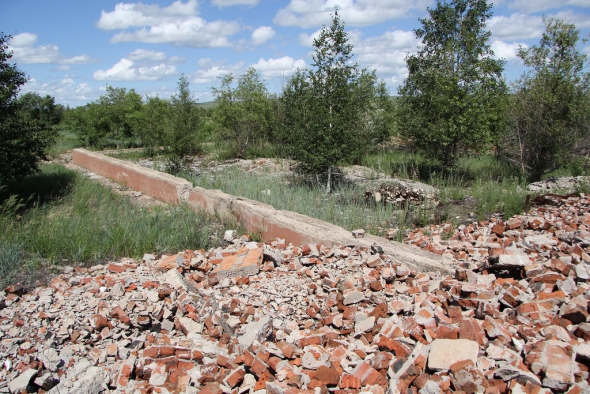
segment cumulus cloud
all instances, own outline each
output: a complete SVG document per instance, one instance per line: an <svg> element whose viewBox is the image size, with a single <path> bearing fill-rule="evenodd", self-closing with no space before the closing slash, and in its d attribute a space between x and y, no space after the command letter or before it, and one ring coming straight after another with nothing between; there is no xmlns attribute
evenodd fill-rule
<svg viewBox="0 0 590 394"><path fill-rule="evenodd" d="M369 70L376 70L379 77L390 81L394 84L401 82L407 76L407 71L405 59L408 54L416 52L420 42L412 31L395 30L385 32L384 35L363 39L359 31L351 31L351 42L354 46L354 53L357 55L355 60L363 67Z"/></svg>
<svg viewBox="0 0 590 394"><path fill-rule="evenodd" d="M359 0L291 0L289 4L277 12L274 21L279 26L295 26L306 28L331 24L331 15L338 6L338 13L348 26L366 26L381 23L393 19L406 18L411 11L418 10L422 11L431 4L431 0L383 0L379 1Z"/></svg>
<svg viewBox="0 0 590 394"><path fill-rule="evenodd" d="M111 39L111 43L136 41L150 43L170 43L177 46L184 46L198 48L230 47L231 43L229 42L228 37L240 31L241 27L239 23L229 21L221 21L207 22L203 19L198 17L194 17L182 21L166 23L161 24L147 28L143 28L133 31L126 31L118 33Z"/></svg>
<svg viewBox="0 0 590 394"><path fill-rule="evenodd" d="M127 56L128 59L134 61L147 59L151 60L160 61L166 59L166 54L163 52L158 52L151 50L140 49L136 49Z"/></svg>
<svg viewBox="0 0 590 394"><path fill-rule="evenodd" d="M314 40L318 38L321 32L321 29L318 30L310 34L302 33L299 36L299 41L300 45L308 47L312 47L313 45Z"/></svg>
<svg viewBox="0 0 590 394"><path fill-rule="evenodd" d="M167 58L167 53L141 49L136 49L123 58L107 70L98 70L93 73L94 80L119 81L156 81L164 79L169 76L178 73L174 64L185 60L184 58L176 57Z"/></svg>
<svg viewBox="0 0 590 394"><path fill-rule="evenodd" d="M13 60L19 63L26 64L86 64L96 61L88 55L82 55L66 58L60 51L58 46L53 44L35 46L38 40L37 35L32 33L25 32L16 35L8 41L8 49L13 52Z"/></svg>
<svg viewBox="0 0 590 394"><path fill-rule="evenodd" d="M569 6L590 7L590 0L565 0L558 2L551 0L514 0L513 2L509 3L509 7L515 9L528 13L533 12L538 12L556 8L560 8L565 6Z"/></svg>
<svg viewBox="0 0 590 394"><path fill-rule="evenodd" d="M268 26L262 26L253 31L252 36L252 41L254 45L260 45L265 43L274 37L275 33L276 34L272 27Z"/></svg>
<svg viewBox="0 0 590 394"><path fill-rule="evenodd" d="M198 16L198 4L196 0L189 0L185 3L179 0L171 5L163 8L156 4L152 5L147 5L140 2L134 3L121 3L116 5L114 11L108 12L103 11L99 20L96 25L103 30L122 30L111 38L110 42L115 43L135 41L150 43L168 43L178 46L184 46L198 48L230 47L229 37L243 29L238 22L221 20L209 22Z"/></svg>
<svg viewBox="0 0 590 394"><path fill-rule="evenodd" d="M216 62L209 58L201 58L198 62L200 69L192 75L192 82L199 84L207 83L208 84L216 82L221 77L228 74L239 74L243 69L244 62L239 62L232 65L225 65L224 62Z"/></svg>
<svg viewBox="0 0 590 394"><path fill-rule="evenodd" d="M62 79L45 82L32 78L23 86L22 93L31 92L35 92L42 96L49 95L55 97L56 101L63 104L78 105L97 99L100 94L98 90L92 87L87 82L77 83L70 76Z"/></svg>
<svg viewBox="0 0 590 394"><path fill-rule="evenodd" d="M96 61L91 57L88 55L77 55L79 56L75 56L68 58L66 58L61 61L61 63L66 64L85 64L92 63Z"/></svg>
<svg viewBox="0 0 590 394"><path fill-rule="evenodd" d="M509 40L528 39L541 37L544 30L543 17L527 15L519 13L515 13L509 16L493 16L487 23L487 27L492 33L492 37L499 40Z"/></svg>
<svg viewBox="0 0 590 394"><path fill-rule="evenodd" d="M496 40L491 45L492 49L496 58L505 60L509 62L520 63L521 61L518 57L518 53L519 47L527 48L528 46L524 43L513 42L511 43L505 43L507 42Z"/></svg>
<svg viewBox="0 0 590 394"><path fill-rule="evenodd" d="M175 22L180 18L194 16L198 15L198 4L196 0L188 0L186 4L179 0L167 7L163 8L156 4L152 5L147 5L140 2L136 3L120 3L115 6L115 10L110 12L102 11L100 19L96 23L97 27L104 30L124 30L133 27L153 26L165 23Z"/></svg>
<svg viewBox="0 0 590 394"><path fill-rule="evenodd" d="M212 0L211 3L216 6L220 8L238 5L242 5L255 6L259 3L260 0Z"/></svg>
<svg viewBox="0 0 590 394"><path fill-rule="evenodd" d="M93 73L94 80L117 81L155 81L163 79L170 75L176 74L176 67L162 63L157 65L145 67L134 67L134 62L126 58L122 58L120 61L107 70L98 70Z"/></svg>
<svg viewBox="0 0 590 394"><path fill-rule="evenodd" d="M275 59L271 58L267 60L262 57L257 63L250 65L253 67L265 78L279 77L288 76L294 73L299 68L305 68L306 64L304 60L301 59L297 60L288 56L283 56L285 57Z"/></svg>
<svg viewBox="0 0 590 394"><path fill-rule="evenodd" d="M575 24L576 28L581 29L590 27L590 19L586 14L580 13L576 13L570 10L565 10L555 14L549 16L558 19L560 19L567 23L571 23Z"/></svg>

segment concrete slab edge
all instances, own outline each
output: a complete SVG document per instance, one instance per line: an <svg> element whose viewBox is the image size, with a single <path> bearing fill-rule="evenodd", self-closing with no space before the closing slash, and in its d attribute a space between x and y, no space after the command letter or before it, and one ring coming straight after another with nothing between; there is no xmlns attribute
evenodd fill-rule
<svg viewBox="0 0 590 394"><path fill-rule="evenodd" d="M437 271L444 275L452 272L449 259L439 255L423 251L418 248L385 239L381 237L367 235L363 238L357 239L348 231L338 226L294 212L279 210L267 204L241 197L232 196L221 191L195 187L187 180L98 153L82 149L75 149L72 154L74 164L116 181L161 201L172 203L186 203L194 209L235 221L251 232L260 234L263 239L267 240L279 237L298 245L309 243L320 243L328 246L343 245L360 245L369 247L374 244L381 246L386 254L419 271Z"/></svg>

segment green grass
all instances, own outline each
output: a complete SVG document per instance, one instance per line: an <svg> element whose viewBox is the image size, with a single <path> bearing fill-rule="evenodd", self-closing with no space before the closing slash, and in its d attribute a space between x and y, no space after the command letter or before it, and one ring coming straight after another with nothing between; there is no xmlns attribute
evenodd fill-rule
<svg viewBox="0 0 590 394"><path fill-rule="evenodd" d="M73 132L65 130L59 130L57 138L55 144L48 148L46 153L49 157L54 158L70 150L77 148L82 147L82 145L78 138Z"/></svg>
<svg viewBox="0 0 590 394"><path fill-rule="evenodd" d="M523 212L527 195L526 183L519 175L518 169L508 163L490 155L470 156L460 159L457 172L448 173L436 163L428 160L419 154L400 151L390 151L368 154L363 160L363 165L396 177L413 179L434 186L440 190L440 198L444 212L441 216L446 217L454 221L460 216L460 220L465 220L469 212L474 212L479 220L493 214L503 214L506 218Z"/></svg>
<svg viewBox="0 0 590 394"><path fill-rule="evenodd" d="M143 150L140 150L136 151L124 151L109 153L105 154L108 156L122 160L130 161L135 162L139 161L139 160L151 158L149 154L148 154Z"/></svg>
<svg viewBox="0 0 590 394"><path fill-rule="evenodd" d="M0 272L2 285L18 280L30 283L42 276L48 266L61 263L74 264L92 264L122 257L140 257L145 253L175 252L185 249L198 249L212 247L212 236L221 226L185 206L158 206L144 208L130 202L128 198L115 194L109 189L59 165L43 165L41 174L26 178L21 182L12 182L2 191L0 211ZM17 193L22 203L18 205Z"/></svg>
<svg viewBox="0 0 590 394"><path fill-rule="evenodd" d="M363 196L365 190L352 184L344 184L336 185L332 193L327 196L324 184L311 183L295 177L281 177L271 174L249 174L235 168L230 168L211 173L207 173L197 176L188 173L179 174L197 186L209 189L218 189L235 196L240 196L265 203L271 205L277 209L293 211L341 226L346 229L351 230L361 228L378 235L380 228L386 229L395 224L402 226L409 226L408 220L425 213L416 211L411 215L400 209L389 204L385 205L365 203Z"/></svg>

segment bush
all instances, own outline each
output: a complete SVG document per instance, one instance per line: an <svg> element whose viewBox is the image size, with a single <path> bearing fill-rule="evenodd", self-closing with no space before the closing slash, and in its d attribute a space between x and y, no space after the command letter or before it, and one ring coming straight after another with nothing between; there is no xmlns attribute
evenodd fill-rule
<svg viewBox="0 0 590 394"><path fill-rule="evenodd" d="M36 107L36 97L32 95L25 95L22 100L16 99L20 88L27 80L26 75L14 65L7 63L12 56L8 49L7 41L12 37L0 33L0 180L0 184L14 178L20 178L38 171L39 160L44 157L45 150L54 141L55 131L50 126L53 120L43 117L48 112ZM48 101L53 102L53 99L48 96Z"/></svg>

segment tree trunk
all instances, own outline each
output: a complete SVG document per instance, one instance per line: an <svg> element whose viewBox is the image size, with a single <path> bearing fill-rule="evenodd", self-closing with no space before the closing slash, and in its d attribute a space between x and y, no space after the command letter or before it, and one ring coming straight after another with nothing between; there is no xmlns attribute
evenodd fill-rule
<svg viewBox="0 0 590 394"><path fill-rule="evenodd" d="M328 168L328 172L327 189L326 187L327 194L330 194L331 192L331 182L332 168L330 165Z"/></svg>

